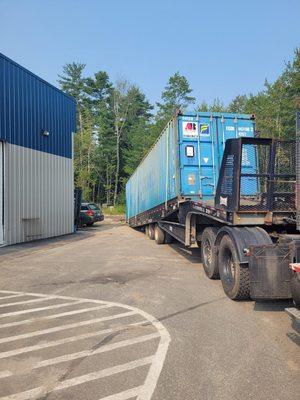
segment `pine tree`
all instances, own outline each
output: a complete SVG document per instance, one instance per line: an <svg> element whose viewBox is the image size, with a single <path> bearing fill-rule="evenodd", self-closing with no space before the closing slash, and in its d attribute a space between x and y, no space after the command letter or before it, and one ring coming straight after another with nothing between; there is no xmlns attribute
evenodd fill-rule
<svg viewBox="0 0 300 400"><path fill-rule="evenodd" d="M167 122L172 116L176 110L180 109L184 110L190 105L195 103L195 98L191 96L192 90L186 77L182 75L177 71L175 74L170 77L166 86L161 96L162 103L156 103L158 109L156 118L160 126Z"/></svg>

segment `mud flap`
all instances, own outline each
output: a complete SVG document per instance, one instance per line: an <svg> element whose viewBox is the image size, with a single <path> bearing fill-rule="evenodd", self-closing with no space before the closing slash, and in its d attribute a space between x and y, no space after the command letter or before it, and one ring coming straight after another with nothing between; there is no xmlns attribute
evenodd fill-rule
<svg viewBox="0 0 300 400"><path fill-rule="evenodd" d="M292 272L289 267L289 263L292 262L293 256L293 252L288 244L274 244L270 245L258 246L259 245L250 246L250 258L249 262L250 282L250 297L253 299L290 299L292 296L290 283L292 276Z"/></svg>

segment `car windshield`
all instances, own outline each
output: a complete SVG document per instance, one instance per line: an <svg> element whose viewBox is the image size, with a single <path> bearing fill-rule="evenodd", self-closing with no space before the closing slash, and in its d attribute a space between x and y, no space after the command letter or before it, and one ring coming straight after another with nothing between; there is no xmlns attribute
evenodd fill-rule
<svg viewBox="0 0 300 400"><path fill-rule="evenodd" d="M100 210L99 207L98 207L94 204L89 204L90 209L95 210Z"/></svg>

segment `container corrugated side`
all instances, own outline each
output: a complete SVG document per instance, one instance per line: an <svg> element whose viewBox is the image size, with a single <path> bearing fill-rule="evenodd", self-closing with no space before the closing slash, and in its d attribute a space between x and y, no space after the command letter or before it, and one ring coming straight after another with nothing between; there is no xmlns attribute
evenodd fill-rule
<svg viewBox="0 0 300 400"><path fill-rule="evenodd" d="M298 111L296 117L296 201L297 221L297 228L300 232L300 111Z"/></svg>
<svg viewBox="0 0 300 400"><path fill-rule="evenodd" d="M126 185L126 215L127 219L139 214L178 196L180 188L179 177L178 144L177 119L175 116L168 124L150 151L137 168L133 175L130 178Z"/></svg>

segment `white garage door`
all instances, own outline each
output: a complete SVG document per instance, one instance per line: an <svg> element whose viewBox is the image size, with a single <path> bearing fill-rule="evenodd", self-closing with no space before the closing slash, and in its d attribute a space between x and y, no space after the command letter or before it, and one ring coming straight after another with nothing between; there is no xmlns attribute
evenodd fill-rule
<svg viewBox="0 0 300 400"><path fill-rule="evenodd" d="M3 200L3 156L3 142L0 141L0 245L3 244L3 222L4 214L3 205L4 207Z"/></svg>

